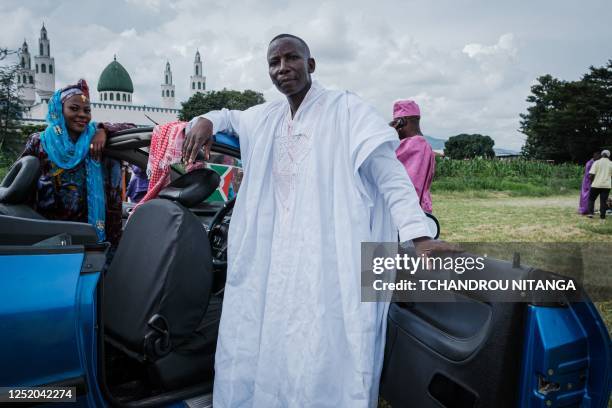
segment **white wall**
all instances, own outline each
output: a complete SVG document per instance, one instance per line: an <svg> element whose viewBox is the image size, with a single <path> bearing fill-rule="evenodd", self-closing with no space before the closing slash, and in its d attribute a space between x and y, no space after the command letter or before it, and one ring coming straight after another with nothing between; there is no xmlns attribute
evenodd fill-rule
<svg viewBox="0 0 612 408"><path fill-rule="evenodd" d="M92 119L98 122L131 123L138 125L154 125L145 115L145 114L159 124L170 122L178 120L178 110L174 109L167 109L156 107L148 107L129 105L115 105L96 103L92 103Z"/></svg>
<svg viewBox="0 0 612 408"><path fill-rule="evenodd" d="M137 125L152 126L153 122L146 118L145 114L159 124L170 122L178 120L178 116L179 110L173 109L165 109L157 107L149 107L129 105L113 105L94 102L92 105L92 119L97 122L126 123L133 123ZM47 103L40 103L33 106L26 116L31 119L45 119L48 109Z"/></svg>

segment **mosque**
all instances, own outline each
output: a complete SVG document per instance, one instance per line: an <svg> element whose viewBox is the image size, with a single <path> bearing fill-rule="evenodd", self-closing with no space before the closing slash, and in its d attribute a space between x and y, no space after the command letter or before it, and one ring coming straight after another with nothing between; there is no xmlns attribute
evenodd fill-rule
<svg viewBox="0 0 612 408"><path fill-rule="evenodd" d="M117 60L116 56L104 69L99 78L97 86L97 93L90 89L92 116L93 120L98 122L133 123L139 126L149 126L154 123L163 123L177 120L179 112L176 108L175 95L175 90L170 63L166 62L165 69L162 77L160 106L133 105L134 85L128 72ZM17 74L17 82L20 89L20 99L28 107L25 114L25 119L29 122L35 123L44 121L48 110L48 102L55 90L55 79L56 65L54 59L51 55L50 42L44 23L40 31L38 55L34 56L34 67L27 43L25 39L19 54L19 61L20 67ZM195 55L193 72L190 78L189 96L206 91L206 78L203 74L201 57L198 50Z"/></svg>

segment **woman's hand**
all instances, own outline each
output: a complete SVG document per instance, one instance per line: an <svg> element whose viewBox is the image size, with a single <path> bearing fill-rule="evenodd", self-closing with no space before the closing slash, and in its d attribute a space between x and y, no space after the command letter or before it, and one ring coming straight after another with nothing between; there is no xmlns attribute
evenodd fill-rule
<svg viewBox="0 0 612 408"><path fill-rule="evenodd" d="M102 128L98 128L91 142L90 147L90 154L93 159L99 161L102 156L102 151L106 143L107 138L106 131Z"/></svg>

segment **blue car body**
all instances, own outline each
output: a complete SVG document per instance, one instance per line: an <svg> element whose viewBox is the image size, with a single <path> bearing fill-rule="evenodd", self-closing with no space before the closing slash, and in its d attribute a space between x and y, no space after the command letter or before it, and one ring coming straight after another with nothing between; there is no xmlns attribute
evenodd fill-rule
<svg viewBox="0 0 612 408"><path fill-rule="evenodd" d="M104 246L60 245L49 244L38 246L0 246L0 387L17 387L53 385L74 386L78 390L77 404L67 402L66 406L101 407L110 405L107 396L100 385L99 370L99 305L98 288L102 274ZM564 307L527 306L524 331L514 335L523 336L523 348L521 360L519 407L606 407L612 386L611 369L611 344L608 332L594 305L588 301ZM217 146L237 149L239 145L236 138L218 133L216 137ZM182 400L162 404L162 406L187 406Z"/></svg>

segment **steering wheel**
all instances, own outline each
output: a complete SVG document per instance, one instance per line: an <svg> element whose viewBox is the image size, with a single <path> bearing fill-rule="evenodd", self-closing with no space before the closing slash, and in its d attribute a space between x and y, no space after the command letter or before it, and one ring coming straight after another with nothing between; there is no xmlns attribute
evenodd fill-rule
<svg viewBox="0 0 612 408"><path fill-rule="evenodd" d="M224 219L233 209L235 202L235 197L225 203L222 208L217 211L212 220L209 226L208 236L211 248L213 268L227 268L227 237L228 231L226 226L222 224Z"/></svg>

